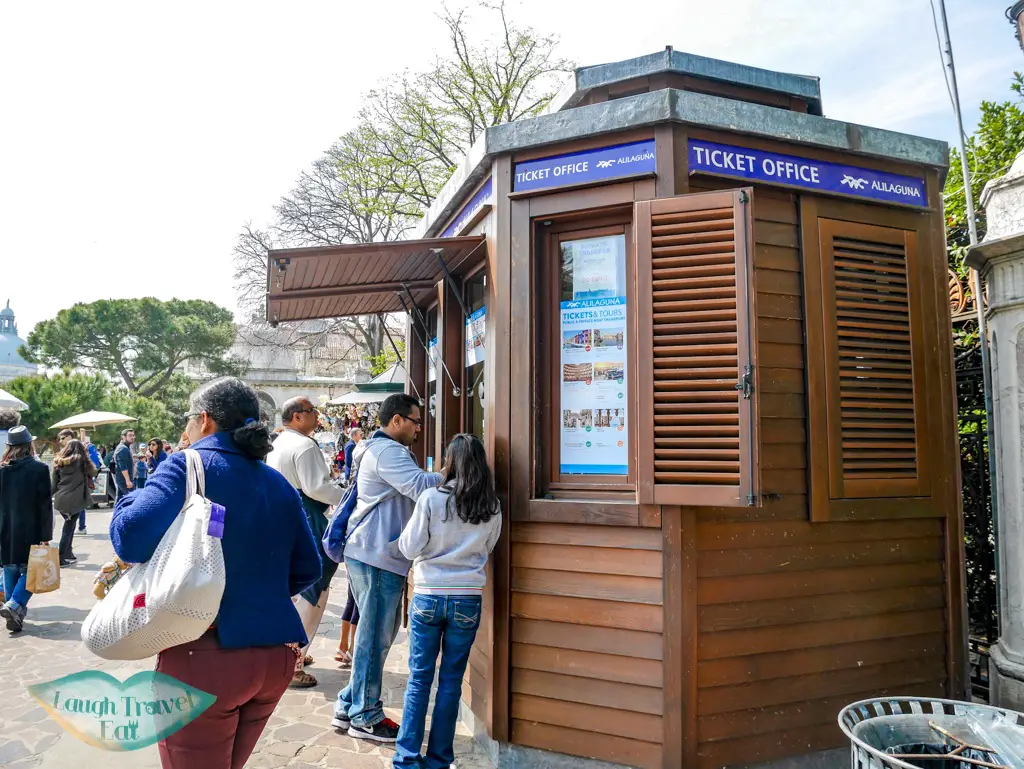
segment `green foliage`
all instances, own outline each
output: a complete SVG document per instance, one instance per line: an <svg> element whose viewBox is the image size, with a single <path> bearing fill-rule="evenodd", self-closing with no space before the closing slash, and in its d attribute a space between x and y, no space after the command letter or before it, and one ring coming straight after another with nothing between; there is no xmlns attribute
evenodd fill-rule
<svg viewBox="0 0 1024 769"><path fill-rule="evenodd" d="M118 442L122 430L128 427L133 427L136 433L136 442L148 440L155 437L170 441L172 445L176 443L181 430L175 430L175 422L167 407L158 400L131 393L121 388L112 388L104 400L103 409L135 417L137 422L103 426L93 431L91 436L94 443L112 444Z"/></svg>
<svg viewBox="0 0 1024 769"><path fill-rule="evenodd" d="M392 366L398 363L400 359L398 354L389 345L378 355L369 355L366 358L370 366L370 374L375 377L383 373ZM404 356L405 350L405 341L399 338L395 343L400 353Z"/></svg>
<svg viewBox="0 0 1024 769"><path fill-rule="evenodd" d="M29 405L29 409L21 413L23 423L42 444L52 444L58 432L51 425L76 414L91 410L112 411L137 418L138 422L102 426L88 432L93 443L112 443L118 440L122 429L132 425L141 439L154 436L177 436L174 423L166 407L157 400L137 395L116 387L102 374L73 373L66 371L52 376L43 375L20 377L6 383L6 388Z"/></svg>
<svg viewBox="0 0 1024 769"><path fill-rule="evenodd" d="M199 385L181 373L175 373L165 386L153 398L164 405L171 420L171 428L169 432L176 438L184 429L186 420L184 415L188 412L189 402L189 396ZM172 444L177 442L173 439Z"/></svg>
<svg viewBox="0 0 1024 769"><path fill-rule="evenodd" d="M19 352L28 360L49 366L90 368L120 379L129 391L145 396L157 394L171 381L176 367L187 361L201 361L214 373L236 373L243 363L226 357L235 337L232 313L206 300L178 300L162 301L152 298L101 300L88 304L80 303L59 312L56 318L38 323Z"/></svg>
<svg viewBox="0 0 1024 769"><path fill-rule="evenodd" d="M51 425L75 414L91 410L103 410L105 401L110 389L110 380L102 374L87 374L66 372L49 377L40 375L19 377L5 383L4 388L29 405L29 409L20 413L22 422L37 439L48 440L55 438L58 431L49 429Z"/></svg>
<svg viewBox="0 0 1024 769"><path fill-rule="evenodd" d="M18 377L6 383L4 388L28 404L30 408L21 414L23 423L39 441L52 442L59 431L51 429L51 425L76 414L92 410L111 411L137 418L137 422L102 426L88 432L93 443L109 443L118 441L122 429L133 425L140 440L157 437L175 441L181 430L167 405L159 400L138 395L116 386L103 374L74 373L67 371L51 376L42 375Z"/></svg>
<svg viewBox="0 0 1024 769"><path fill-rule="evenodd" d="M1016 157L1024 148L1024 75L1015 71L1010 89L1017 94L1017 100L1000 103L984 101L981 105L981 118L975 132L966 139L979 239L983 237L986 229L984 210L980 208L980 195L987 182L1006 173ZM966 211L966 199L963 181L962 159L958 150L954 147L950 153L950 166L944 189L944 201L947 229L947 244L950 268L962 278L969 272L963 260L970 242Z"/></svg>

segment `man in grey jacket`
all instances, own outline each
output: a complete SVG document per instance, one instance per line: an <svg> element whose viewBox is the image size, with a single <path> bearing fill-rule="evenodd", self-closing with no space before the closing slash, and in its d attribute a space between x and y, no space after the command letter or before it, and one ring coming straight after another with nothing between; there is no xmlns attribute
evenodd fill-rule
<svg viewBox="0 0 1024 769"><path fill-rule="evenodd" d="M401 624L402 597L411 562L398 549L398 537L412 516L415 501L422 492L439 484L442 476L419 469L409 448L423 426L417 399L406 394L394 394L384 400L379 412L381 428L357 446L353 453L358 499L349 524L349 534L345 549L345 565L359 612L350 683L337 695L332 726L344 729L354 738L390 743L396 742L399 726L384 715L380 698L385 660Z"/></svg>

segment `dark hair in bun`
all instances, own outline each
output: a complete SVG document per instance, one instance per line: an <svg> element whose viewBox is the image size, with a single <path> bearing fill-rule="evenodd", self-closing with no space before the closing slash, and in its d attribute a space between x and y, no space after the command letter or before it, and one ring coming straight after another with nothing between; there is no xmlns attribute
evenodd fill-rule
<svg viewBox="0 0 1024 769"><path fill-rule="evenodd" d="M268 426L260 420L260 404L256 391L235 377L222 377L204 384L193 393L190 399L191 411L205 412L216 422L220 431L230 433L235 443L250 459L263 460L272 449Z"/></svg>

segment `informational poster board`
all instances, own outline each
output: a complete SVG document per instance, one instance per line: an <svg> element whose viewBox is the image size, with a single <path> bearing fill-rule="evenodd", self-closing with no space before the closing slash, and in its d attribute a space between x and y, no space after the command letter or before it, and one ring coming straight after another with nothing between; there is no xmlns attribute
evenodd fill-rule
<svg viewBox="0 0 1024 769"><path fill-rule="evenodd" d="M465 338L466 342L465 367L469 367L484 361L486 352L485 343L486 307L481 307L470 315L465 322Z"/></svg>
<svg viewBox="0 0 1024 769"><path fill-rule="evenodd" d="M573 263L573 300L560 302L561 363L560 370L561 415L560 468L561 474L628 475L627 382L627 303L622 272L624 242L620 235L604 238L595 238L563 244L563 258L570 253Z"/></svg>
<svg viewBox="0 0 1024 769"><path fill-rule="evenodd" d="M97 504L104 504L107 500L108 493L107 488L109 473L106 469L100 471L95 479L95 488L90 492L90 496L93 502Z"/></svg>
<svg viewBox="0 0 1024 769"><path fill-rule="evenodd" d="M617 272L618 238L594 238L563 244L563 252L571 252L573 267L573 300L579 300L618 297Z"/></svg>
<svg viewBox="0 0 1024 769"><path fill-rule="evenodd" d="M437 378L437 369L439 365L439 338L435 336L429 343L428 348L428 382L434 382Z"/></svg>

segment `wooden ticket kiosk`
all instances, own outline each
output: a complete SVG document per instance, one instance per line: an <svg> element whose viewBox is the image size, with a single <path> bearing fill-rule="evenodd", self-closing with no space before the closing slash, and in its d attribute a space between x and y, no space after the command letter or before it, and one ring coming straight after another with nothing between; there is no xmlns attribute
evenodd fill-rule
<svg viewBox="0 0 1024 769"><path fill-rule="evenodd" d="M545 116L489 129L427 214L417 241L271 252L267 318L276 322L353 313L408 311L410 388L432 406L421 457L436 463L446 439L460 430L478 432L488 447L506 514L506 530L492 560L484 618L464 688L465 716L501 766L580 766L580 759L641 767L842 766L844 742L835 717L847 702L884 693L966 697L967 677L959 466L941 190L948 160L945 143L823 118L818 81L668 51L577 71L574 83Z"/></svg>

